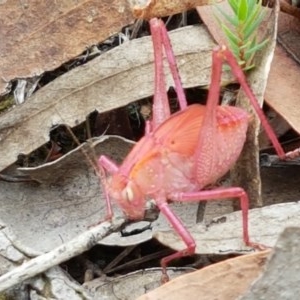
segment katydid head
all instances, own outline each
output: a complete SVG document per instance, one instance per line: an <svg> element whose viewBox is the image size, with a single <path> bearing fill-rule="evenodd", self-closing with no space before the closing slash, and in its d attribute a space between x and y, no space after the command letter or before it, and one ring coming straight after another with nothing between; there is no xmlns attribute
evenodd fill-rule
<svg viewBox="0 0 300 300"><path fill-rule="evenodd" d="M145 207L146 201L144 196L137 184L133 181L129 179L126 176L116 173L108 181L108 192L111 197L116 201L121 208L124 213L129 219L134 220L143 219L145 212Z"/></svg>

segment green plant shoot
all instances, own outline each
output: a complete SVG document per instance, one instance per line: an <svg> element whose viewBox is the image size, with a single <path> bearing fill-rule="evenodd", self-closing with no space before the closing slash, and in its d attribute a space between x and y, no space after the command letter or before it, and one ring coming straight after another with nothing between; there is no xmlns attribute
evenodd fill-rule
<svg viewBox="0 0 300 300"><path fill-rule="evenodd" d="M227 0L233 12L232 16L226 13L222 9L217 6L215 6L218 10L222 18L217 17L218 20L226 36L230 48L239 62L244 71L253 67L253 60L255 53L263 47L268 42L268 38L262 41L257 41L257 31L265 15L265 12L262 6L262 0Z"/></svg>

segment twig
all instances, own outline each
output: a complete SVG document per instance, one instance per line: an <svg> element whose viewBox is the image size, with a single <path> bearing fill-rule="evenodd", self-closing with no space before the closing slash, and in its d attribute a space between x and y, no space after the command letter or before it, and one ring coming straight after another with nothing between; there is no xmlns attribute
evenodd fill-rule
<svg viewBox="0 0 300 300"><path fill-rule="evenodd" d="M114 219L110 222L104 222L90 229L68 242L47 253L32 259L18 267L0 277L0 292L5 290L21 282L47 270L52 267L70 259L86 251L95 245L110 233L120 228L125 221L122 217L117 219Z"/></svg>

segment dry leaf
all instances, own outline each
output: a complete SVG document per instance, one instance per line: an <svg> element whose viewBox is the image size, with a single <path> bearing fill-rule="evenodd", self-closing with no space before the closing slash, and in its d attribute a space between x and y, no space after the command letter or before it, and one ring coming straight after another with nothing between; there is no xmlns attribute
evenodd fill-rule
<svg viewBox="0 0 300 300"><path fill-rule="evenodd" d="M41 273L45 272L51 268L55 267L61 263L81 254L92 248L100 240L111 232L119 229L124 224L125 220L124 218L115 218L110 221L103 222L85 231L71 240L66 242L62 242L59 246L46 253L40 254L36 257L32 258L36 254L29 250L31 259L29 259L21 264L17 265L14 269L6 273L0 277L0 293L28 279L32 278ZM24 250L22 244L15 240L12 240L13 247L18 248L20 251L28 253L28 247Z"/></svg>
<svg viewBox="0 0 300 300"><path fill-rule="evenodd" d="M1 275L12 269L17 265L19 265L23 263L26 259L24 255L20 250L13 246L11 241L13 240L14 236L14 235L5 228L5 224L1 222L0 239L0 249L1 253L0 260L0 275Z"/></svg>
<svg viewBox="0 0 300 300"><path fill-rule="evenodd" d="M120 31L122 27L134 21L130 6L126 0L107 0L103 1L89 0L40 1L36 0L32 1L24 1L12 0L10 1L1 1L0 6L1 23L0 30L0 38L1 42L0 49L0 95L4 93L10 81L16 78L23 78L36 76L58 67L63 63L75 57L92 45L97 44Z"/></svg>
<svg viewBox="0 0 300 300"><path fill-rule="evenodd" d="M206 300L232 300L243 294L252 282L262 273L266 260L270 254L270 250L226 260L220 263L215 264L202 269L176 278L156 289L138 298L137 300L199 300L197 299Z"/></svg>
<svg viewBox="0 0 300 300"><path fill-rule="evenodd" d="M247 294L240 298L240 300L254 300L261 299L276 300L274 299L286 300L297 299L300 294L300 288L299 281L300 273L299 269L300 259L299 255L300 249L300 241L299 239L300 231L299 227L286 228L280 236L272 255L267 263L265 271L252 286Z"/></svg>
<svg viewBox="0 0 300 300"><path fill-rule="evenodd" d="M104 196L101 191L99 179L92 168L84 158L82 152L77 149L56 161L33 169L24 169L23 173L28 174L39 180L42 184L32 183L12 183L0 181L0 210L1 220L15 235L19 243L38 252L47 252L85 231L91 225L103 220L106 212ZM127 154L132 144L130 144L120 138L113 138L103 137L99 140L94 141L95 151L96 155L105 154L118 161ZM115 206L114 211L117 215L121 213Z"/></svg>
<svg viewBox="0 0 300 300"><path fill-rule="evenodd" d="M299 61L300 61L299 45L300 29L300 20L297 19L285 14L281 13L278 25L278 37L279 45L277 45L269 76L268 83L265 95L266 102L288 122L299 134L300 132L300 112L298 82L300 75Z"/></svg>
<svg viewBox="0 0 300 300"><path fill-rule="evenodd" d="M133 13L136 18L140 18L148 20L155 17L163 17L176 14L187 10L195 8L197 6L207 5L212 2L209 0L152 0L148 0L142 5L136 5L133 9Z"/></svg>
<svg viewBox="0 0 300 300"><path fill-rule="evenodd" d="M53 70L65 62L77 56L91 46L96 44L121 31L123 27L134 22L133 9L136 16L157 17L172 15L201 5L208 4L209 0L177 1L161 0L157 1L146 8L135 5L141 1L127 0L100 1L88 0L82 0L76 1L72 0L56 1L22 1L13 0L9 1L1 1L0 6L1 23L0 32L0 62L1 66L0 75L0 95L6 93L10 86L10 81L19 78L25 78L34 77L42 74L46 71Z"/></svg>
<svg viewBox="0 0 300 300"><path fill-rule="evenodd" d="M188 229L195 240L197 246L196 251L197 254L222 254L237 253L244 254L253 251L252 248L245 246L242 234L242 218L241 211L237 211L223 216L217 217L208 224L199 223L193 227ZM287 227L296 226L300 226L300 202L292 202L290 203L285 203L268 206L261 208L251 209L249 212L249 232L250 240L270 247L274 246L281 232ZM174 231L157 232L154 236L163 244L177 251L187 247Z"/></svg>
<svg viewBox="0 0 300 300"><path fill-rule="evenodd" d="M100 112L108 111L153 94L154 86L152 43L150 37L143 37L126 43L69 72L58 78L37 92L25 103L0 116L0 143L1 147L0 166L0 171L14 162L20 153L28 154L49 140L48 136L51 126L62 123L73 126L85 120L86 115L96 109ZM170 33L171 40L176 54L179 68L184 87L203 86L207 85L210 80L211 50L215 45L204 27L194 26L180 29ZM171 78L168 74L167 81L168 86L173 85ZM223 80L230 81L230 75Z"/></svg>
<svg viewBox="0 0 300 300"><path fill-rule="evenodd" d="M161 268L152 268L150 269L142 270L130 273L105 282L102 278L98 278L90 282L85 283L84 287L94 295L94 299L117 300L133 300L147 291L159 287L161 284L160 280L161 276ZM191 268L171 268L167 271L171 279L191 271Z"/></svg>

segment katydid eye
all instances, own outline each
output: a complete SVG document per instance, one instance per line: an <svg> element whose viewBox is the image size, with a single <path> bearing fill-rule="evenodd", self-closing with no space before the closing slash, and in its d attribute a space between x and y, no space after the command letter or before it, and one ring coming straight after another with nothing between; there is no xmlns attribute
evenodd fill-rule
<svg viewBox="0 0 300 300"><path fill-rule="evenodd" d="M134 199L134 195L133 191L130 187L126 187L122 192L122 197L128 201L129 202L130 202Z"/></svg>

